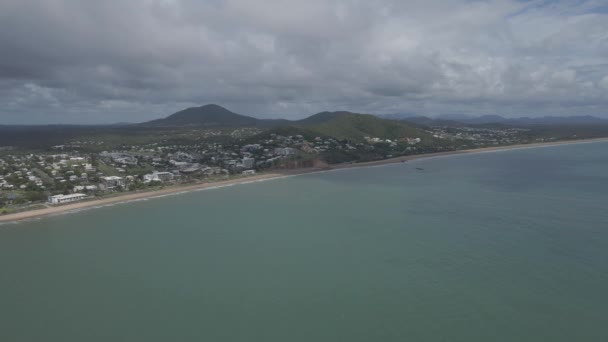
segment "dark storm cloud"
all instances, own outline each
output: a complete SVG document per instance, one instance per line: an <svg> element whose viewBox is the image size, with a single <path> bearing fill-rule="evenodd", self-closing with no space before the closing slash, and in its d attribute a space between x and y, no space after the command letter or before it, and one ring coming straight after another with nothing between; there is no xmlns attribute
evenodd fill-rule
<svg viewBox="0 0 608 342"><path fill-rule="evenodd" d="M144 0L132 1L4 0L0 6L0 123L141 121L165 115L187 106L218 102L235 111L265 117L301 117L318 111L342 109L374 113L413 112L426 115L460 112L478 114L527 115L559 115L590 114L608 117L608 16L597 1L491 1L445 0L409 1L384 0L352 1L340 0L278 1L219 0L211 1Z"/></svg>

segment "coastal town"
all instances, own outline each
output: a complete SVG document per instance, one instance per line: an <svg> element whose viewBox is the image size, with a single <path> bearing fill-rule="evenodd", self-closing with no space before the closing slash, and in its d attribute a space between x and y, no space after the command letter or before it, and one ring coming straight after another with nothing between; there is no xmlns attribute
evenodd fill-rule
<svg viewBox="0 0 608 342"><path fill-rule="evenodd" d="M524 129L509 128L503 129L433 127L424 132L433 136L433 143L425 142L423 138L413 136L399 139L369 136L356 140L340 139L320 136L284 135L273 133L261 136L259 130L241 128L229 130L204 129L196 131L195 138L181 144L162 139L137 145L122 145L111 150L95 151L108 145L103 141L95 138L72 140L62 145L51 146L45 151L24 151L4 147L0 153L0 215L48 206L119 195L128 192L152 190L173 186L213 182L251 176L261 172L312 167L322 167L328 163L343 163L354 157L369 156L365 161L391 158L399 156L455 150L465 148L525 143Z"/></svg>
<svg viewBox="0 0 608 342"><path fill-rule="evenodd" d="M437 125L430 129L434 137L454 141L462 141L464 147L478 147L504 145L516 144L532 142L536 142L551 141L556 139L532 139L528 137L530 130L529 128L520 128L514 127L496 128L474 127L457 127L441 125Z"/></svg>
<svg viewBox="0 0 608 342"><path fill-rule="evenodd" d="M119 150L95 152L82 152L83 142L74 142L64 145L53 146L49 152L25 153L18 154L13 150L9 150L0 157L0 213L7 213L13 210L25 209L29 206L44 203L56 205L132 191L151 189L172 185L208 182L255 175L258 171L312 166L316 155L337 150L355 151L372 149L379 144L394 148L404 144L411 152L421 140L415 138L398 143L387 139L367 137L367 142L354 144L330 138L316 137L309 141L300 135L286 136L272 134L257 143L235 144L227 145L213 142L190 145L162 145L158 143L140 146L126 146Z"/></svg>

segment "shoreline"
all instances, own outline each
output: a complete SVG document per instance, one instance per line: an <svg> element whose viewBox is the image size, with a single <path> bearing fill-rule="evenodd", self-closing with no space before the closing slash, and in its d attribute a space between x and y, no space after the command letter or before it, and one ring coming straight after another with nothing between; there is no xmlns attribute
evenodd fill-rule
<svg viewBox="0 0 608 342"><path fill-rule="evenodd" d="M431 153L398 157L375 161L357 163L335 164L326 167L285 170L279 170L268 173L264 173L253 176L214 182L169 187L164 189L129 193L108 198L96 199L53 207L44 208L3 215L0 215L0 223L14 222L52 216L79 210L97 207L165 196L188 192L249 183L298 175L344 169L365 167L399 163L407 161L454 155L471 154L487 152L533 148L600 142L608 142L608 138L589 139L561 141L490 147L453 151Z"/></svg>

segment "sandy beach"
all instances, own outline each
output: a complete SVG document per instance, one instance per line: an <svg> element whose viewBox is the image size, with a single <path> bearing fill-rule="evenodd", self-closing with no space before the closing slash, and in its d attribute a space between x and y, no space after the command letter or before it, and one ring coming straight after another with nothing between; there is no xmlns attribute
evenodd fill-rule
<svg viewBox="0 0 608 342"><path fill-rule="evenodd" d="M489 152L494 151L544 147L571 144L576 144L598 142L608 142L608 138L594 139L527 144L491 147L456 151L442 152L398 157L382 160L360 163L351 163L332 165L321 168L308 168L288 170L277 170L252 176L219 181L187 185L177 185L158 190L126 193L123 195L91 200L59 206L50 206L46 208L14 213L0 216L0 222L10 222L45 217L82 209L136 200L163 196L172 194L239 184L272 179L288 176L341 169L374 166L427 158L442 156Z"/></svg>

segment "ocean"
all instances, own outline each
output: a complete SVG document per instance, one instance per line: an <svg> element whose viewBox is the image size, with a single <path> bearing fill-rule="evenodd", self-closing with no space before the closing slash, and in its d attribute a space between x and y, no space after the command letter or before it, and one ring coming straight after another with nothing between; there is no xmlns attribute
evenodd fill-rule
<svg viewBox="0 0 608 342"><path fill-rule="evenodd" d="M0 225L0 341L15 342L28 341L350 341L608 341L608 143L592 143L440 157L382 166L317 173L122 204L21 223Z"/></svg>

